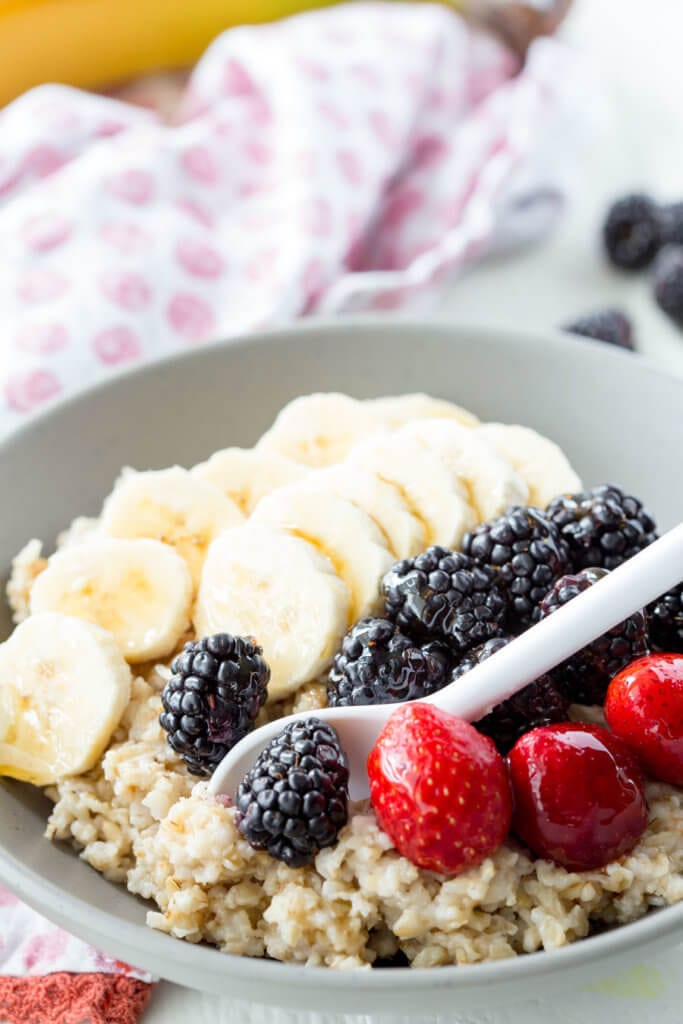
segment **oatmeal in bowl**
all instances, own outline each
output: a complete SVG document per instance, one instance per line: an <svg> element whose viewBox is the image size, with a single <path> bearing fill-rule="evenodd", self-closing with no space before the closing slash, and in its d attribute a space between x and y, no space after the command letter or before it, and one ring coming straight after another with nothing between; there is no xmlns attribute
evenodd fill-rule
<svg viewBox="0 0 683 1024"><path fill-rule="evenodd" d="M0 649L0 773L42 788L52 803L45 835L69 843L91 867L149 902L150 928L231 954L333 968L409 965L416 968L472 964L554 949L683 900L683 737L675 732L683 704L683 599L680 585L472 724L441 713L426 717L421 700L454 681L656 539L656 524L639 498L613 483L585 488L559 446L525 425L484 422L462 407L420 393L361 401L336 393L317 393L289 402L253 448L224 448L193 467L122 471L96 519L79 518L61 534L53 554L32 538L15 557L7 590L16 628ZM397 706L368 763L371 799L350 800L346 759L334 731L315 717L319 709L380 703ZM215 797L208 782L226 753L252 729L293 712L310 713L305 722L287 728L266 748L235 794Z"/></svg>

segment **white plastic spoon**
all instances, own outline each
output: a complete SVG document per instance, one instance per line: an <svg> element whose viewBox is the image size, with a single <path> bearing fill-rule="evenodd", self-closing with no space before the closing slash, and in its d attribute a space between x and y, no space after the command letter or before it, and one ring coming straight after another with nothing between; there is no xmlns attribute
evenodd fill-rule
<svg viewBox="0 0 683 1024"><path fill-rule="evenodd" d="M683 580L683 526L682 522L668 533L552 614L531 628L462 677L424 700L468 721L477 721L503 701ZM287 725L296 720L316 717L332 724L338 733L341 746L348 758L350 770L350 794L353 799L363 799L369 791L366 769L367 758L381 730L397 704L322 709L281 718L256 730L240 741L226 756L216 769L209 786L210 793L234 796L240 783L264 747Z"/></svg>

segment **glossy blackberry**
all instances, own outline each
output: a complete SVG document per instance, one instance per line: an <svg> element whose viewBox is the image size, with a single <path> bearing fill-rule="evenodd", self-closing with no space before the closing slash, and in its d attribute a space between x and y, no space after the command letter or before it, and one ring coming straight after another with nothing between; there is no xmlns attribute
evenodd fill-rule
<svg viewBox="0 0 683 1024"><path fill-rule="evenodd" d="M578 571L589 566L598 566L611 570L650 544L656 537L655 522L637 498L626 494L616 486L604 484L587 491L572 495L558 495L548 506L547 513L560 532L569 549L571 565L570 571Z"/></svg>
<svg viewBox="0 0 683 1024"><path fill-rule="evenodd" d="M651 643L661 651L673 653L683 653L683 582L682 582L647 608Z"/></svg>
<svg viewBox="0 0 683 1024"><path fill-rule="evenodd" d="M618 310L608 309L583 316L567 325L562 329L567 332L602 341L631 351L635 348L634 344L632 326L628 318Z"/></svg>
<svg viewBox="0 0 683 1024"><path fill-rule="evenodd" d="M556 580L568 571L569 565L567 549L557 528L543 511L532 506L513 506L496 520L479 525L463 539L463 551L481 565L493 569L506 596L508 605L508 625L513 632L530 626L537 605Z"/></svg>
<svg viewBox="0 0 683 1024"><path fill-rule="evenodd" d="M493 740L501 754L507 754L519 737L534 728L553 723L567 720L570 701L549 675L543 675L507 700L498 705L491 713L474 723L477 729ZM493 639L469 652L452 670L451 681L457 680L509 643L512 637L502 636Z"/></svg>
<svg viewBox="0 0 683 1024"><path fill-rule="evenodd" d="M648 266L655 256L660 245L660 228L658 207L648 196L641 194L631 194L615 202L610 208L603 226L603 240L609 258L614 265L625 270L639 270Z"/></svg>
<svg viewBox="0 0 683 1024"><path fill-rule="evenodd" d="M659 207L659 219L661 242L662 246L671 245L683 245L683 201L671 204L666 204Z"/></svg>
<svg viewBox="0 0 683 1024"><path fill-rule="evenodd" d="M667 315L679 325L683 327L683 244L667 246L658 255L654 268L654 293L658 305Z"/></svg>
<svg viewBox="0 0 683 1024"><path fill-rule="evenodd" d="M328 680L327 694L329 706L345 706L393 703L424 698L444 686L448 680L449 659L445 650L441 650L434 644L420 647L401 632L395 624L385 619L367 618L357 622L343 640L341 651L336 655Z"/></svg>
<svg viewBox="0 0 683 1024"><path fill-rule="evenodd" d="M348 817L348 765L334 728L317 718L311 717L288 725L266 747L240 785L236 799L238 829L254 849L266 851L275 858L294 868L311 863L318 851L333 844Z"/></svg>
<svg viewBox="0 0 683 1024"><path fill-rule="evenodd" d="M217 634L187 644L170 666L173 674L166 684L161 695L163 708L159 721L167 736L168 743L184 760L191 773L203 776L210 775L229 749L252 729L254 721L266 699L270 670L262 655L262 650L251 639L227 634Z"/></svg>
<svg viewBox="0 0 683 1024"><path fill-rule="evenodd" d="M602 704L610 681L623 668L632 661L648 653L649 649L649 637L645 610L640 610L578 652L551 672L550 676L558 687L572 703L589 704ZM552 614L579 594L608 574L608 569L587 568L575 575L567 575L558 581L540 605L539 618L543 619Z"/></svg>
<svg viewBox="0 0 683 1024"><path fill-rule="evenodd" d="M479 565L463 553L456 553L434 545L413 558L397 562L383 579L386 613L399 629L419 643L432 641L445 643L451 651L459 654L501 633L506 612L506 603L497 581L497 574L489 567Z"/></svg>

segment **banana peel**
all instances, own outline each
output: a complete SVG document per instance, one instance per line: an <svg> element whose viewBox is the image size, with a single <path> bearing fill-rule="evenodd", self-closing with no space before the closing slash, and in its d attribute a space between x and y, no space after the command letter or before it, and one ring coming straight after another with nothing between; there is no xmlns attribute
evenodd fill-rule
<svg viewBox="0 0 683 1024"><path fill-rule="evenodd" d="M195 63L211 41L222 31L235 25L267 22L305 10L332 6L338 0L0 0L0 106L28 89L44 82L58 82L89 89L102 89L152 72L190 66Z"/></svg>

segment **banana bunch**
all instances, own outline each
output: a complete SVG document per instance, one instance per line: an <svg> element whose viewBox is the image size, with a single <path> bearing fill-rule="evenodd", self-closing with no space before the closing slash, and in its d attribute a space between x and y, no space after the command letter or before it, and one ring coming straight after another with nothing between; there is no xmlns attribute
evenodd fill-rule
<svg viewBox="0 0 683 1024"><path fill-rule="evenodd" d="M178 467L140 472L125 469L89 530L68 534L34 580L30 590L30 615L0 647L0 772L41 785L92 768L113 735L129 697L132 668L172 656L192 628L199 637L223 631L256 637L271 668L269 700L283 699L325 672L351 623L381 610L380 580L396 560L411 557L433 544L456 548L467 530L517 504L545 505L556 493L580 490L580 481L558 446L526 427L480 422L460 406L421 394L359 402L341 393L307 395L288 404L253 449L226 448L189 470Z"/></svg>
<svg viewBox="0 0 683 1024"><path fill-rule="evenodd" d="M173 0L0 0L0 38L2 42L2 59L0 63L0 107L31 87L47 82L58 82L90 89L103 88L157 71L191 66L220 32L235 25L267 22L305 10L330 6L339 0Z"/></svg>

